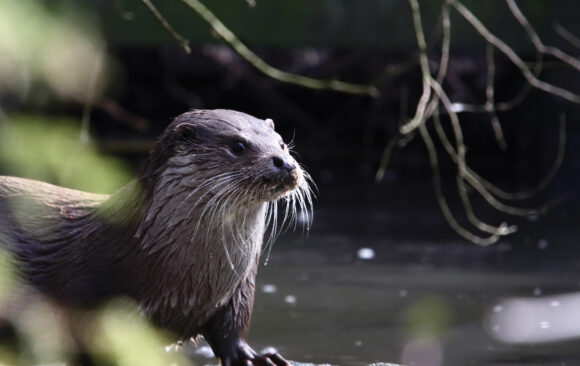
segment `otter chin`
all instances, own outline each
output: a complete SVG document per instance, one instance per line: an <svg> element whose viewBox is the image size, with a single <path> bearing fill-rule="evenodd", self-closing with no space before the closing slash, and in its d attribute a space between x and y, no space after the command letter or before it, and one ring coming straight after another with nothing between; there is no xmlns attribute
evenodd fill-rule
<svg viewBox="0 0 580 366"><path fill-rule="evenodd" d="M177 341L204 336L222 365L288 365L287 361L278 354L259 355L246 343L254 297L255 279L266 231L270 231L269 240L275 237L279 222L288 223L296 219L298 211L310 214L312 203L308 175L293 157L270 119L262 120L240 112L228 110L193 110L175 118L156 142L138 178L109 196L92 194L16 177L0 177L0 242L14 255L25 281L68 312L83 311L120 296L132 298L152 324L174 333ZM286 205L281 220L277 215L280 200Z"/></svg>

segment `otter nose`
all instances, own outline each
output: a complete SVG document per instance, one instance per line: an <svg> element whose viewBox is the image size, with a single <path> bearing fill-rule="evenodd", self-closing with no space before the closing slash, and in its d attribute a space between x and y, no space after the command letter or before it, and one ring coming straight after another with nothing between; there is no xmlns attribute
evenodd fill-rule
<svg viewBox="0 0 580 366"><path fill-rule="evenodd" d="M289 162L278 156L273 156L272 159L272 163L275 168L281 170L285 170L289 172L295 170L296 166L294 162Z"/></svg>

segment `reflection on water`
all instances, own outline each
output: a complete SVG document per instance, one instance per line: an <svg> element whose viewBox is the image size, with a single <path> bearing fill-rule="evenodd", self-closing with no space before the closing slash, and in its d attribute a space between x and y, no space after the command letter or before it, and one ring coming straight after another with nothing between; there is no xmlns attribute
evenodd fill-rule
<svg viewBox="0 0 580 366"><path fill-rule="evenodd" d="M537 285L547 291L564 286L577 287L577 281L569 281L538 273L498 273L436 268L424 266L404 266L364 263L350 265L301 266L293 265L270 265L261 268L258 278L257 294L250 338L251 343L258 350L272 345L286 357L300 362L327 363L338 365L366 365L377 362L389 362L420 366L451 365L463 366L472 365L579 365L580 357L576 342L555 342L540 344L510 344L488 332L488 326L503 321L502 326L536 326L536 331L548 331L555 335L554 323L575 317L573 308L580 309L576 295L533 299L527 306L550 308L543 314L539 311L534 319L529 319L530 313L520 314L513 300L498 301L509 293L532 293ZM491 314L505 314L503 318L486 318ZM197 355L201 365L211 361ZM558 314L558 309L567 308L566 313ZM520 340L530 342L534 339Z"/></svg>
<svg viewBox="0 0 580 366"><path fill-rule="evenodd" d="M262 266L258 279L258 290L250 339L257 349L272 345L286 356L297 361L346 365L365 365L375 362L395 362L407 365L580 365L580 355L575 342L555 342L531 345L542 331L553 340L573 335L578 336L578 321L566 323L566 318L574 319L580 308L576 295L531 299L497 302L510 293L531 293L538 285L546 291L568 285L577 289L577 281L567 282L542 273L498 273L416 266L401 266L365 263L352 265L303 267L299 266ZM488 326L494 322L501 323L504 330L510 327L535 327L535 338L517 338L518 331L514 330L502 339L488 332ZM276 284L277 291L262 291L271 288L265 284ZM491 313L505 317L486 318ZM527 307L526 313L520 314L521 306ZM523 344L508 344L509 340Z"/></svg>
<svg viewBox="0 0 580 366"><path fill-rule="evenodd" d="M527 344L551 342L572 339L580 337L580 319L578 315L580 307L580 293L575 293L535 298L510 298L503 300L493 307L488 316L487 326L492 337L502 342L516 344Z"/></svg>

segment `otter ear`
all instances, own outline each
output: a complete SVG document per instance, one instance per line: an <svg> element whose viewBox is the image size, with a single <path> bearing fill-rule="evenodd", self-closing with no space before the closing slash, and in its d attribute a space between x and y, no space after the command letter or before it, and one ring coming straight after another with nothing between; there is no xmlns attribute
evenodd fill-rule
<svg viewBox="0 0 580 366"><path fill-rule="evenodd" d="M199 132L197 127L190 123L181 123L174 127L173 132L175 136L183 140L193 142L197 141L199 136Z"/></svg>
<svg viewBox="0 0 580 366"><path fill-rule="evenodd" d="M264 120L271 128L273 131L275 128L275 126L273 120L269 118L268 118Z"/></svg>

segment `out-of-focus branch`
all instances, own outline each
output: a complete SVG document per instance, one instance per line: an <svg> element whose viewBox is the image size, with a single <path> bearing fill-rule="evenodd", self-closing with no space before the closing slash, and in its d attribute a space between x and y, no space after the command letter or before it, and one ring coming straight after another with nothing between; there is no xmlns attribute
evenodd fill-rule
<svg viewBox="0 0 580 366"><path fill-rule="evenodd" d="M354 94L364 94L376 97L379 93L377 88L371 85L367 85L355 84L333 79L328 80L316 79L283 71L270 65L247 47L233 32L202 3L198 0L181 0L202 17L223 40L227 42L239 55L263 73L272 78L283 82L300 85L312 89L325 89Z"/></svg>
<svg viewBox="0 0 580 366"><path fill-rule="evenodd" d="M169 23L158 10L150 0L140 0L148 9L156 19L162 26L180 45L184 49L187 54L191 53L191 49L189 45L189 40L188 40L182 36L176 31L173 28Z"/></svg>
<svg viewBox="0 0 580 366"><path fill-rule="evenodd" d="M556 23L554 27L557 34L561 37L567 41L572 45L577 48L580 48L580 38L579 38L564 28L561 24L557 23Z"/></svg>

